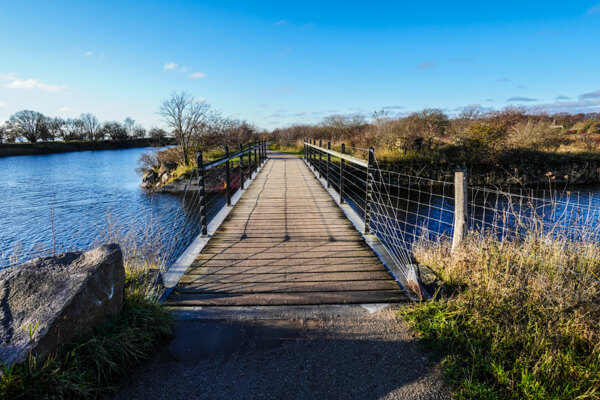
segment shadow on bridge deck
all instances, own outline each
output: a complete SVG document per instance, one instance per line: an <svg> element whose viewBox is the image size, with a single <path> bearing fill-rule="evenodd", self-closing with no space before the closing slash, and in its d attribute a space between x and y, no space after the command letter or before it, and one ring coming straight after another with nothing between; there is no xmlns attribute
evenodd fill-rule
<svg viewBox="0 0 600 400"><path fill-rule="evenodd" d="M190 267L168 299L168 303L175 306L224 306L386 303L408 301L406 296L362 238L302 161L297 157L280 153L271 153L268 162L206 247Z"/></svg>

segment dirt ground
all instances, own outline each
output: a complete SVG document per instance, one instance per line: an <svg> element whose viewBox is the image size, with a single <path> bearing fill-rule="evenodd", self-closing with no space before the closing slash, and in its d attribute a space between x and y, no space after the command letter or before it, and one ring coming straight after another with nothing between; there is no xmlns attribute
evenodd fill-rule
<svg viewBox="0 0 600 400"><path fill-rule="evenodd" d="M189 318L178 320L173 339L161 347L153 360L141 366L115 398L119 400L159 399L451 399L438 370L417 347L415 336L397 316L394 307L375 312L354 311L345 315L334 310L328 315L283 315L267 318Z"/></svg>

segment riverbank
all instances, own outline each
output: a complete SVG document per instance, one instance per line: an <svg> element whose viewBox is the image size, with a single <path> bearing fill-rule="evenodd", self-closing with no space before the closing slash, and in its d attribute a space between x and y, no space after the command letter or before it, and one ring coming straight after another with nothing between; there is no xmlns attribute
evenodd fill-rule
<svg viewBox="0 0 600 400"><path fill-rule="evenodd" d="M146 147L159 147L176 144L173 138L156 139L144 138L140 139L91 141L55 142L25 143L6 143L0 144L0 157L27 155L35 155L95 150L111 150L135 148Z"/></svg>

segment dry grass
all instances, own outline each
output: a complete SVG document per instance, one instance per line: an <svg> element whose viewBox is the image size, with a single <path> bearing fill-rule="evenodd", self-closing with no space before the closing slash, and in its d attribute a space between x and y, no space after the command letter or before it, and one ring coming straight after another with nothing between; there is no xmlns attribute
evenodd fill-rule
<svg viewBox="0 0 600 400"><path fill-rule="evenodd" d="M470 235L457 253L451 255L449 243L434 245L423 243L416 245L415 254L418 261L431 267L446 284L435 301L419 304L407 313L407 318L421 335L424 344L442 356L447 377L457 390L457 398L568 399L600 398L600 253L600 244L591 238L573 242L563 238L534 232L520 241L498 239L495 234Z"/></svg>

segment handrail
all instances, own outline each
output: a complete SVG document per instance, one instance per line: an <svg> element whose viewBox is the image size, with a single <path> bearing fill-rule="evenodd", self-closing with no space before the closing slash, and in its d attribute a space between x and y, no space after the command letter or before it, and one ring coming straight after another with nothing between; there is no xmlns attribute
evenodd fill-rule
<svg viewBox="0 0 600 400"><path fill-rule="evenodd" d="M223 157L205 164L203 165L203 169L206 170L213 168L233 159L237 158L250 152L261 147L262 145L263 144L259 144L245 150L239 151L228 156Z"/></svg>
<svg viewBox="0 0 600 400"><path fill-rule="evenodd" d="M328 149L306 142L303 143L307 146L316 149L326 154L329 154L344 160L348 161L366 168L368 167L368 161L332 150Z"/></svg>

